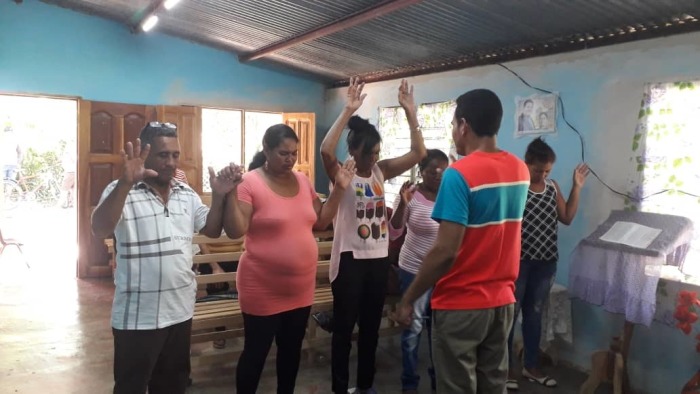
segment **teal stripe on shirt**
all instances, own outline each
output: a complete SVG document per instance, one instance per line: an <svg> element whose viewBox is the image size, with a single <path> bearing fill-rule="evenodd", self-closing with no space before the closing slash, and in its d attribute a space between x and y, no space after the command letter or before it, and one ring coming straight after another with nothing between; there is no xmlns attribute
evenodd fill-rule
<svg viewBox="0 0 700 394"><path fill-rule="evenodd" d="M529 182L524 182L520 183L500 184L481 186L476 190L472 190L470 194L470 205L480 208L471 210L469 218L469 226L475 226L506 221L522 220L527 196L527 190L529 186ZM501 202L505 200L507 204Z"/></svg>
<svg viewBox="0 0 700 394"><path fill-rule="evenodd" d="M522 220L529 185L527 181L502 184L484 185L477 186L470 189L463 175L458 171L451 167L444 172L432 216L434 220L439 221L446 220L466 226L480 226L491 223L497 223L512 220ZM507 204L503 204L504 198Z"/></svg>

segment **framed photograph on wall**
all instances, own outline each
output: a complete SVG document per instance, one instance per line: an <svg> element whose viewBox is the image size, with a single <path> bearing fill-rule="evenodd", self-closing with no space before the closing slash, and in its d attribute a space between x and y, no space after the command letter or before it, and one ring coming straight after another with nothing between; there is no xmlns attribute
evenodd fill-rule
<svg viewBox="0 0 700 394"><path fill-rule="evenodd" d="M537 94L527 97L515 97L516 108L515 115L515 137L518 138L525 136L534 136L546 134L556 134L557 104L558 94Z"/></svg>

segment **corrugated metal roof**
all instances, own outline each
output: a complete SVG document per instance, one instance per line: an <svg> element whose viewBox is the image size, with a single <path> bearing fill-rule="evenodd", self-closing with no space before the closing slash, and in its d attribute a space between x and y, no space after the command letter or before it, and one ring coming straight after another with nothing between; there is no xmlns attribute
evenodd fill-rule
<svg viewBox="0 0 700 394"><path fill-rule="evenodd" d="M350 76L358 75L370 80L376 80L552 53L688 31L700 30L700 24L695 17L700 15L700 0L644 0L630 1L614 0L427 0L342 31L284 49L265 58L313 73L324 79L341 83ZM370 0L182 0L174 9L158 12L160 21L156 29L165 33L241 53L249 52L317 28L381 2ZM133 26L154 3L147 0L47 0L47 2L103 16Z"/></svg>
<svg viewBox="0 0 700 394"><path fill-rule="evenodd" d="M298 1L240 0L235 1L225 0L184 0L169 12L161 14L159 29L165 32L197 39L199 41L215 40L229 45L237 50L251 50L306 31L335 20L347 14L364 8L375 2L370 0L339 2L302 0Z"/></svg>
<svg viewBox="0 0 700 394"><path fill-rule="evenodd" d="M494 1L427 0L422 3L306 44L303 49L296 47L290 48L287 55L291 57L298 55L317 59L328 67L343 70L347 77L354 75L364 75L426 63L437 63L476 53L523 47L539 43L571 42L569 38L577 35L592 36L615 33L618 29L654 21L660 22L690 12L700 12L700 2L690 0L662 1L612 2L608 0L591 0L583 2L568 0L551 0L547 1L527 0L512 1L508 0ZM339 67L337 57L326 56L328 52L341 53L346 56L345 62Z"/></svg>
<svg viewBox="0 0 700 394"><path fill-rule="evenodd" d="M72 9L86 13L93 14L117 21L121 23L129 24L132 19L142 14L145 9L151 4L151 0L52 0L44 2Z"/></svg>

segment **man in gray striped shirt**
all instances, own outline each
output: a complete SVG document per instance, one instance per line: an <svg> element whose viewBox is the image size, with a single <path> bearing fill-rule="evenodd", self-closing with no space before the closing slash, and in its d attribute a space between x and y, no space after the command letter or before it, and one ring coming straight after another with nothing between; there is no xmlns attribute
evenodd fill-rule
<svg viewBox="0 0 700 394"><path fill-rule="evenodd" d="M114 393L165 393L169 394L184 393L188 382L190 366L189 359L190 337L196 290L196 283L192 267L192 238L195 231L216 239L221 235L224 198L241 181L239 168L228 167L215 175L213 169L209 168L212 191L211 209L204 205L199 197L189 186L174 179L180 154L176 125L151 121L142 131L135 144L127 143L122 176L107 186L92 217L92 230L99 239L115 235L116 270L112 322L114 341Z"/></svg>

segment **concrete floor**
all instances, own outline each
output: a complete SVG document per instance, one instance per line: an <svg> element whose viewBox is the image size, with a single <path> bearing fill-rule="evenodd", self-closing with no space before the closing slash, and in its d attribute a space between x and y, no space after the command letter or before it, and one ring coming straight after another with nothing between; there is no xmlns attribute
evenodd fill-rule
<svg viewBox="0 0 700 394"><path fill-rule="evenodd" d="M47 261L32 260L32 270L25 268L18 253L9 249L0 259L0 317L0 393L110 393L112 386L112 338L109 320L114 285L108 280L78 280L73 278L74 271L69 264L55 264L61 258L60 254ZM399 393L401 368L399 340L395 338L382 338L378 349L376 387L380 393ZM297 393L330 393L329 348L325 348L311 361L304 358L298 380ZM188 393L230 393L234 391L234 365L193 370L194 383ZM529 383L522 383L520 393L577 393L580 385L585 379L585 374L560 366L549 371L561 384L557 389L548 389ZM259 393L275 393L274 361L266 367ZM422 346L423 374L420 391L429 394L425 362L427 354L426 346ZM598 392L609 392L609 388L604 388Z"/></svg>

